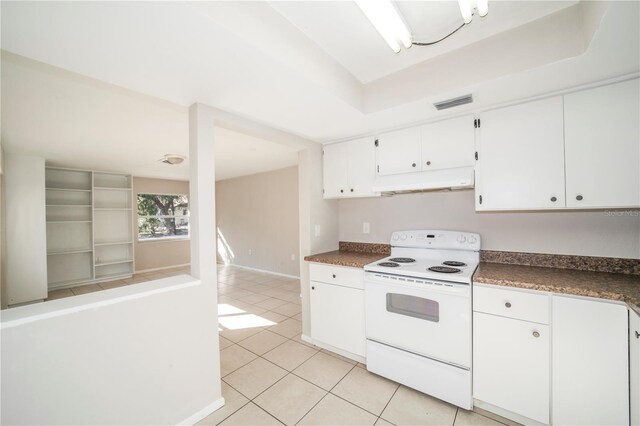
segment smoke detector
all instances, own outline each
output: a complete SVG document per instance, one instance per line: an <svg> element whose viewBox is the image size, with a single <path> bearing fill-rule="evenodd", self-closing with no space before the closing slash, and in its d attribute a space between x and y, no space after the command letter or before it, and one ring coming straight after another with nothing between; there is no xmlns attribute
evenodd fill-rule
<svg viewBox="0 0 640 426"><path fill-rule="evenodd" d="M185 157L180 155L172 154L166 154L160 161L167 164L172 165L177 165L182 163L185 159Z"/></svg>

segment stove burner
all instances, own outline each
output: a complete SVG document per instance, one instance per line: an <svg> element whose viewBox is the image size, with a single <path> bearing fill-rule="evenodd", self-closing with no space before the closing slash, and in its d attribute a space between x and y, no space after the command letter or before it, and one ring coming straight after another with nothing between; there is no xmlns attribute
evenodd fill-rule
<svg viewBox="0 0 640 426"><path fill-rule="evenodd" d="M397 257L389 259L389 261L393 262L402 263L411 263L415 262L415 259L406 257Z"/></svg>
<svg viewBox="0 0 640 426"><path fill-rule="evenodd" d="M467 266L464 262L456 261L444 261L443 264L444 265L455 267L460 267Z"/></svg>
<svg viewBox="0 0 640 426"><path fill-rule="evenodd" d="M397 263L395 262L382 262L377 264L378 266L389 267L397 267L401 266Z"/></svg>
<svg viewBox="0 0 640 426"><path fill-rule="evenodd" d="M454 273L461 272L461 270L457 268L454 268L446 266L432 266L434 267L430 267L427 269L434 272L443 273Z"/></svg>

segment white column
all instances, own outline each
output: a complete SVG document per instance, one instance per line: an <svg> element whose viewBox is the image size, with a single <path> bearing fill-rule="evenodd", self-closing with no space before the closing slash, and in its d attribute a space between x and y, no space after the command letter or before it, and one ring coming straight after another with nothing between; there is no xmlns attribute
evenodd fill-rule
<svg viewBox="0 0 640 426"><path fill-rule="evenodd" d="M190 174L190 225L191 275L201 280L204 285L217 285L216 266L216 243L215 192L214 141L214 117L211 109L201 104L193 104L189 109L189 152Z"/></svg>

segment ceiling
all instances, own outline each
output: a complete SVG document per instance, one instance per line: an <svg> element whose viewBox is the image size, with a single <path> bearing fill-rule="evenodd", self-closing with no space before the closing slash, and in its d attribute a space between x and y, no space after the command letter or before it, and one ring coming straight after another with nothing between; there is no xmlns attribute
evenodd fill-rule
<svg viewBox="0 0 640 426"><path fill-rule="evenodd" d="M177 154L188 157L188 111L185 107L126 90L22 57L2 52L2 131L3 145L8 151L33 153L44 157L50 165L87 169L124 172L139 176L187 180L189 176L189 159L179 165L168 165L159 161L166 154ZM295 148L222 127L215 127L215 169L216 181L298 165L298 154Z"/></svg>
<svg viewBox="0 0 640 426"><path fill-rule="evenodd" d="M535 20L570 6L575 5L578 1L490 1L490 13L484 18L474 17L474 21L446 42L428 48L416 46L397 54L392 51L353 1L313 1L307 2L285 1L269 1L271 6L342 65L362 83L367 83L455 49ZM415 41L428 42L438 40L462 24L462 19L457 1L398 1L397 6Z"/></svg>
<svg viewBox="0 0 640 426"><path fill-rule="evenodd" d="M82 157L92 164L125 164L149 175L158 175L156 159L167 153L187 153L186 107L197 101L317 142L331 142L490 107L499 104L640 72L640 2L608 1L490 1L488 17L475 17L472 23L435 47L416 47L395 55L352 2L265 2L261 1L171 2L1 2L1 47L12 55L3 54L3 143L29 149L36 138L23 95L4 82L10 78L23 79L21 88L32 92L32 107L55 118L61 114L50 98L48 110L40 107L42 93L26 77L73 75L74 96L109 112L102 115L84 110L66 114L68 132L46 129L57 158ZM440 37L462 23L456 2L396 2L415 39L428 41ZM289 164L292 149L274 145L271 158L264 152L251 157L261 142L222 132L220 140L245 152L242 156L229 154L229 161L254 158L275 164ZM440 113L431 103L468 93L473 93L475 103ZM6 100L14 92L23 118L5 119L13 103ZM64 100L69 79L61 78L51 99ZM17 63L40 71L13 75L4 71ZM231 167L237 171L251 161ZM44 63L35 67L27 58ZM153 156L139 157L153 148ZM4 66L8 55L14 64ZM109 102L116 102L120 107L112 109Z"/></svg>

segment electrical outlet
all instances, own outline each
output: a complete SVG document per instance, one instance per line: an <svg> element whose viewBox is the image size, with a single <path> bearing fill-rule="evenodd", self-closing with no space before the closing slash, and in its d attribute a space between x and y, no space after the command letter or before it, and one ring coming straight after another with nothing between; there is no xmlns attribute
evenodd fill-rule
<svg viewBox="0 0 640 426"><path fill-rule="evenodd" d="M315 227L315 237L319 237L321 233L321 226L318 224L316 224Z"/></svg>
<svg viewBox="0 0 640 426"><path fill-rule="evenodd" d="M295 261L295 254L291 254L291 260L294 261Z"/></svg>
<svg viewBox="0 0 640 426"><path fill-rule="evenodd" d="M249 255L252 255L253 254L253 250L251 249L249 249Z"/></svg>
<svg viewBox="0 0 640 426"><path fill-rule="evenodd" d="M370 234L370 223L366 222L363 222L363 226L362 230L363 234Z"/></svg>

